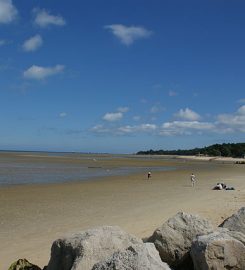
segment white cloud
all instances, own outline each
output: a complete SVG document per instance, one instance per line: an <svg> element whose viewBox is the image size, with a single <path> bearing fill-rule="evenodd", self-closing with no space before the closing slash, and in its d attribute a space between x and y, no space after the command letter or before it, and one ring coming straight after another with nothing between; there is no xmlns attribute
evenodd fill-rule
<svg viewBox="0 0 245 270"><path fill-rule="evenodd" d="M129 108L127 107L119 107L117 110L118 112L125 113L129 111Z"/></svg>
<svg viewBox="0 0 245 270"><path fill-rule="evenodd" d="M63 118L67 116L67 113L65 112L61 112L59 115L59 117Z"/></svg>
<svg viewBox="0 0 245 270"><path fill-rule="evenodd" d="M172 90L171 89L168 93L168 95L171 97L179 95L178 94L178 93Z"/></svg>
<svg viewBox="0 0 245 270"><path fill-rule="evenodd" d="M154 124L142 124L140 125L136 128L140 131L148 132L149 131L153 131L157 129L157 126Z"/></svg>
<svg viewBox="0 0 245 270"><path fill-rule="evenodd" d="M122 126L118 128L117 128L116 132L120 134L125 134L143 132L151 132L156 130L157 128L158 127L154 124L151 124L147 123L145 124L135 125L131 126L131 125Z"/></svg>
<svg viewBox="0 0 245 270"><path fill-rule="evenodd" d="M221 114L217 116L217 124L222 124L226 126L231 127L235 129L240 129L245 130L245 105L243 105L235 112L237 113L231 114Z"/></svg>
<svg viewBox="0 0 245 270"><path fill-rule="evenodd" d="M237 113L241 115L245 115L245 105L241 106L238 110Z"/></svg>
<svg viewBox="0 0 245 270"><path fill-rule="evenodd" d="M220 114L217 116L217 120L215 123L217 132L226 134L229 133L237 133L235 132L245 133L245 105L242 105L236 112L229 114Z"/></svg>
<svg viewBox="0 0 245 270"><path fill-rule="evenodd" d="M35 35L24 42L22 47L24 51L28 52L33 51L35 51L42 46L43 42L42 37L39 35Z"/></svg>
<svg viewBox="0 0 245 270"><path fill-rule="evenodd" d="M127 107L119 107L118 109L117 107L117 112L106 113L103 117L102 119L109 122L113 122L121 120L123 118L124 114L125 113L129 111L129 108Z"/></svg>
<svg viewBox="0 0 245 270"><path fill-rule="evenodd" d="M133 117L133 118L134 121L138 121L142 118L141 117L137 115Z"/></svg>
<svg viewBox="0 0 245 270"><path fill-rule="evenodd" d="M96 133L108 133L111 131L103 126L103 125L100 124L95 126L90 130Z"/></svg>
<svg viewBox="0 0 245 270"><path fill-rule="evenodd" d="M142 27L132 26L127 27L127 26L120 24L112 24L114 25L109 25L105 26L105 28L110 30L113 34L115 36L124 44L126 45L130 45L136 41L136 40L150 37L152 35L152 31L150 31Z"/></svg>
<svg viewBox="0 0 245 270"><path fill-rule="evenodd" d="M209 130L215 126L211 123L206 122L192 121L174 121L172 122L167 122L162 125L162 127L168 129L174 127L181 128L196 129L200 130L204 130L208 129Z"/></svg>
<svg viewBox="0 0 245 270"><path fill-rule="evenodd" d="M154 84L152 87L155 89L159 89L163 88L162 84Z"/></svg>
<svg viewBox="0 0 245 270"><path fill-rule="evenodd" d="M13 42L10 40L9 40L4 39L0 40L0 47L3 46L5 46L10 44Z"/></svg>
<svg viewBox="0 0 245 270"><path fill-rule="evenodd" d="M152 107L150 110L151 113L153 114L161 112L165 110L166 109L162 106L158 104L157 104L153 106Z"/></svg>
<svg viewBox="0 0 245 270"><path fill-rule="evenodd" d="M200 119L200 115L188 108L184 109L180 109L179 112L177 112L174 116L178 118L186 120L191 121L199 120Z"/></svg>
<svg viewBox="0 0 245 270"><path fill-rule="evenodd" d="M141 100L140 98L140 103L145 104L148 102L147 99L143 98Z"/></svg>
<svg viewBox="0 0 245 270"><path fill-rule="evenodd" d="M155 124L146 123L137 125L128 125L116 127L106 127L103 125L97 125L91 129L92 131L98 133L108 133L116 135L121 135L134 134L145 133L158 135L163 136L175 136L182 135L201 134L205 132L217 132L215 124L207 122L191 121L174 121L172 122L166 122L159 126ZM225 131L228 132L228 129Z"/></svg>
<svg viewBox="0 0 245 270"><path fill-rule="evenodd" d="M97 125L92 128L92 131L98 133L110 133L116 135L120 135L131 134L141 132L147 133L155 131L157 128L157 126L153 124L150 124L146 123L148 124L134 125L135 126L128 125L115 128L107 128L102 125Z"/></svg>
<svg viewBox="0 0 245 270"><path fill-rule="evenodd" d="M59 15L55 16L50 14L49 12L44 9L40 10L39 9L35 9L34 12L36 16L34 22L39 26L44 28L49 26L50 25L63 26L67 23L66 22L63 17Z"/></svg>
<svg viewBox="0 0 245 270"><path fill-rule="evenodd" d="M0 46L2 46L6 44L7 43L6 40L0 40Z"/></svg>
<svg viewBox="0 0 245 270"><path fill-rule="evenodd" d="M6 23L4 24L11 23L17 16L18 12L14 5L13 6L12 0L0 0L0 23Z"/></svg>
<svg viewBox="0 0 245 270"><path fill-rule="evenodd" d="M190 109L180 110L178 116L187 119L165 122L161 125L154 124L150 123L131 125L132 124L127 124L123 126L115 125L97 125L91 130L98 133L108 133L114 135L127 135L145 133L154 135L167 136L181 136L197 134L208 134L217 133L221 134L236 133L245 133L245 105L241 105L237 110L237 111L231 114L221 114L216 117L217 120L215 121L206 122L198 120L189 120L192 119L197 119L201 117L191 110ZM123 113L118 112L116 113L106 113L103 120L112 121L110 122L119 120L123 117ZM132 119L136 121L140 120L139 116L136 116Z"/></svg>
<svg viewBox="0 0 245 270"><path fill-rule="evenodd" d="M232 132L238 131L245 132L245 115L236 115L222 114L217 117L218 120L216 124L218 125L216 126L220 126L220 131L224 130L228 130L229 133Z"/></svg>
<svg viewBox="0 0 245 270"><path fill-rule="evenodd" d="M44 67L33 65L23 73L24 78L29 79L34 79L39 80L44 79L47 77L61 73L64 69L65 67L62 65L57 65L53 67Z"/></svg>
<svg viewBox="0 0 245 270"><path fill-rule="evenodd" d="M171 122L165 122L162 126L160 131L160 135L181 135L179 134L187 135L191 134L194 132L213 131L211 130L215 129L215 125L213 123L194 121L175 121Z"/></svg>
<svg viewBox="0 0 245 270"><path fill-rule="evenodd" d="M240 103L245 103L245 98L242 98L237 101Z"/></svg>
<svg viewBox="0 0 245 270"><path fill-rule="evenodd" d="M121 119L122 119L123 115L123 113L121 112L116 112L114 113L106 113L103 117L104 120L111 122L117 121Z"/></svg>
<svg viewBox="0 0 245 270"><path fill-rule="evenodd" d="M135 126L126 125L126 126L119 127L117 130L118 133L121 134L128 134L136 132L136 130Z"/></svg>

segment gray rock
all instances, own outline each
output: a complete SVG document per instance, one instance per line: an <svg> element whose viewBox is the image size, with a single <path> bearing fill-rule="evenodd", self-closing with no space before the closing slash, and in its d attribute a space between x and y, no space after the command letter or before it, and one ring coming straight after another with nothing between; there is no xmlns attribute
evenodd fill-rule
<svg viewBox="0 0 245 270"><path fill-rule="evenodd" d="M161 261L160 257L155 247L152 243L148 243L144 244L140 244L131 246L124 251L115 252L112 256L105 261L98 263L93 266L92 270L149 270L170 270L169 266L165 263Z"/></svg>
<svg viewBox="0 0 245 270"><path fill-rule="evenodd" d="M245 207L242 207L238 212L225 220L220 226L221 227L226 228L232 231L238 231L243 233L244 235L245 233Z"/></svg>
<svg viewBox="0 0 245 270"><path fill-rule="evenodd" d="M181 212L176 215L163 224L160 228L156 229L152 236L148 240L148 242L153 242L159 252L161 259L172 267L189 270L193 268L192 261L189 253L191 248L192 241L197 235L201 235L206 234L213 232L213 227L211 223L207 220L195 215L188 214Z"/></svg>
<svg viewBox="0 0 245 270"><path fill-rule="evenodd" d="M220 230L219 228L219 231L224 232L229 235L229 236L234 238L242 243L243 243L244 247L245 245L245 234L244 234L240 232L235 231L231 231L225 228L221 228Z"/></svg>
<svg viewBox="0 0 245 270"><path fill-rule="evenodd" d="M48 265L46 270L91 270L94 264L101 261L105 260L115 252L117 251L124 250L130 246L136 244L143 244L142 240L138 239L135 237L123 231L118 227L105 226L89 230L78 233L66 238L56 240L53 244L51 250L51 257Z"/></svg>
<svg viewBox="0 0 245 270"><path fill-rule="evenodd" d="M195 270L207 270L211 269L218 270L224 269L235 270L240 270L245 269L245 247L244 243L245 237L242 233L238 232L232 232L226 229L222 229L207 235L199 236L193 241L191 249L191 255L194 264Z"/></svg>
<svg viewBox="0 0 245 270"><path fill-rule="evenodd" d="M41 268L36 265L33 264L28 261L29 260L24 259L20 259L18 260L12 264L11 265L8 270L41 270Z"/></svg>

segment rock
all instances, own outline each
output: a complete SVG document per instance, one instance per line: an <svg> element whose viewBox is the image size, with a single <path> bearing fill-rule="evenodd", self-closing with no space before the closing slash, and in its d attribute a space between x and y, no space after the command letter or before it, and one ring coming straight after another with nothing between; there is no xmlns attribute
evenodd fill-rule
<svg viewBox="0 0 245 270"><path fill-rule="evenodd" d="M236 270L240 270L245 269L245 244L244 246L245 235L239 232L232 232L226 229L222 229L224 230L219 230L210 234L206 235L199 236L193 241L191 249L191 255L194 264L195 270L223 269ZM240 239L241 241L237 240Z"/></svg>
<svg viewBox="0 0 245 270"><path fill-rule="evenodd" d="M225 228L226 228L232 231L238 231L243 233L244 235L245 233L245 207L242 207L237 213L228 218L220 225L218 226Z"/></svg>
<svg viewBox="0 0 245 270"><path fill-rule="evenodd" d="M165 263L161 261L160 257L155 247L152 243L148 243L144 244L140 244L132 246L123 251L116 252L109 258L106 261L98 263L93 266L92 270L115 270L113 269L120 270L170 270L169 266Z"/></svg>
<svg viewBox="0 0 245 270"><path fill-rule="evenodd" d="M234 238L242 243L243 243L244 247L245 245L245 234L241 233L242 232L233 231L229 231L229 230L225 228L221 228L221 229L218 230L222 232L227 232L225 233L229 235L229 236Z"/></svg>
<svg viewBox="0 0 245 270"><path fill-rule="evenodd" d="M136 244L143 244L142 240L138 239L135 237L127 233L122 231L119 227L108 226L101 227L85 231L75 234L70 237L56 240L53 244L51 250L51 257L48 265L47 270L91 270L94 264L104 260L111 256L116 251L124 250L130 246Z"/></svg>
<svg viewBox="0 0 245 270"><path fill-rule="evenodd" d="M31 263L28 260L24 259L20 259L18 260L12 264L11 265L8 270L40 270L42 269L38 267L38 266Z"/></svg>
<svg viewBox="0 0 245 270"><path fill-rule="evenodd" d="M166 262L171 267L183 269L193 269L193 264L189 252L190 252L192 240L198 235L207 234L213 232L213 227L211 223L207 220L195 215L188 214L180 212L166 222L160 227L156 229L152 236L148 240L148 242L153 242L159 252L162 261Z"/></svg>

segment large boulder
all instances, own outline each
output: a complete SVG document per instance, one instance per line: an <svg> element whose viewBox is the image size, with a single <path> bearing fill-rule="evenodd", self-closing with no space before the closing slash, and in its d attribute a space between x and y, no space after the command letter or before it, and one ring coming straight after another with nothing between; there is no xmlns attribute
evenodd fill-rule
<svg viewBox="0 0 245 270"><path fill-rule="evenodd" d="M225 220L220 226L221 227L226 228L232 231L238 231L243 233L244 235L245 233L245 207L241 207L238 212L234 214L230 217Z"/></svg>
<svg viewBox="0 0 245 270"><path fill-rule="evenodd" d="M193 241L191 249L191 255L194 264L195 270L223 269L236 270L240 270L245 269L245 235L239 232L233 232L226 229L221 229L219 230L207 235L197 236L197 238Z"/></svg>
<svg viewBox="0 0 245 270"><path fill-rule="evenodd" d="M94 264L104 260L111 256L116 251L124 250L132 245L139 244L143 244L142 240L139 239L123 231L117 226L105 226L97 228L78 233L66 238L56 240L53 244L51 250L51 257L48 265L46 270L91 270Z"/></svg>
<svg viewBox="0 0 245 270"><path fill-rule="evenodd" d="M153 235L148 239L148 242L153 242L156 248L159 252L161 259L172 267L179 269L193 269L193 264L189 252L190 252L192 240L198 235L207 234L213 232L213 227L211 223L207 220L195 215L180 212L171 218L160 227L154 231Z"/></svg>
<svg viewBox="0 0 245 270"><path fill-rule="evenodd" d="M161 261L160 257L155 247L152 243L148 243L144 244L141 244L128 247L126 250L116 252L109 258L106 261L98 263L93 266L92 270L149 270L170 270L169 266L165 263Z"/></svg>
<svg viewBox="0 0 245 270"><path fill-rule="evenodd" d="M17 262L12 263L8 270L40 270L42 269L38 267L38 266L31 263L27 260L25 259L20 259L16 261Z"/></svg>

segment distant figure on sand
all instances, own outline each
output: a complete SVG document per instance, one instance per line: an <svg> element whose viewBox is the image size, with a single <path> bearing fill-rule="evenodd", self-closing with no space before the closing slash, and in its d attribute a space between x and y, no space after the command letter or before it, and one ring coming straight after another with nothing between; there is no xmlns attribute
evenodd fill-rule
<svg viewBox="0 0 245 270"><path fill-rule="evenodd" d="M192 173L190 177L191 181L192 188L193 187L194 187L196 182L196 178L194 174Z"/></svg>
<svg viewBox="0 0 245 270"><path fill-rule="evenodd" d="M148 172L148 179L151 178L151 172Z"/></svg>

